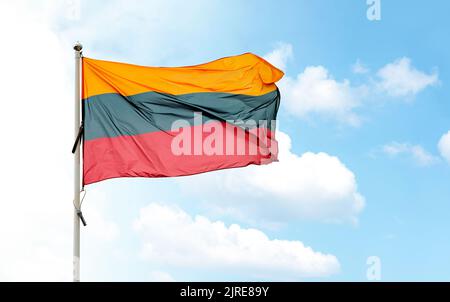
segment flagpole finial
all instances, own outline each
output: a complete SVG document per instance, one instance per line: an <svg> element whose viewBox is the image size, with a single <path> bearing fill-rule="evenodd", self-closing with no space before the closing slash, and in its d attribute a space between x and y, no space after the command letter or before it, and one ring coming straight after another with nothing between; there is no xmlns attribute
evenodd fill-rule
<svg viewBox="0 0 450 302"><path fill-rule="evenodd" d="M83 47L81 43L78 41L77 41L73 48L74 48L74 50L79 52L80 51L81 51Z"/></svg>

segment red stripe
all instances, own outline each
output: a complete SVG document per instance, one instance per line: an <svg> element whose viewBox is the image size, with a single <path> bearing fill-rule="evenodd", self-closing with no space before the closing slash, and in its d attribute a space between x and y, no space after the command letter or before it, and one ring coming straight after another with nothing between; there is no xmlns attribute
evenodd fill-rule
<svg viewBox="0 0 450 302"><path fill-rule="evenodd" d="M226 151L226 146L230 147L230 140L234 140L234 155L175 155L171 149L172 139L180 132L154 132L132 136L122 136L111 138L102 138L85 141L84 148L84 181L85 185L112 178L123 177L164 177L190 175L215 170L247 166L251 164L266 164L277 160L278 148L274 137L270 130L259 128L255 128L246 133L240 128L235 128L234 132L226 129L223 139L223 150ZM200 138L203 145L210 133L202 133L202 125L183 129L191 132L191 145L194 150L194 133ZM238 146L245 146L245 155L237 155ZM214 122L219 126L224 127L224 123ZM249 154L249 149L253 148L256 152ZM256 141L256 135L259 135L260 140ZM242 148L238 150L244 152Z"/></svg>

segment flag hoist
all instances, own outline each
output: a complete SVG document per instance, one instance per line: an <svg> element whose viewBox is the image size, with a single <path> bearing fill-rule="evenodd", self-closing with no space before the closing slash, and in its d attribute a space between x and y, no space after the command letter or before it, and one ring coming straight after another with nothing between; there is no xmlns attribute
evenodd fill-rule
<svg viewBox="0 0 450 302"><path fill-rule="evenodd" d="M73 190L74 196L74 210L73 249L73 282L80 282L80 220L81 216L80 207L81 173L80 168L80 158L81 146L77 147L77 143L81 141L80 137L82 128L81 127L81 100L80 96L81 88L81 71L80 73L81 65L82 45L78 42L74 45L75 57L75 85L74 126L74 130L75 144L73 149L74 157L74 186Z"/></svg>

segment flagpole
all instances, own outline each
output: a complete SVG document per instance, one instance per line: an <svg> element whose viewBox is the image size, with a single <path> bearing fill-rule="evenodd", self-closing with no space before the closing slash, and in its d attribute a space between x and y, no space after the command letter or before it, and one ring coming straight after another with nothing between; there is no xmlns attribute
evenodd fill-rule
<svg viewBox="0 0 450 302"><path fill-rule="evenodd" d="M74 154L74 186L73 190L74 196L74 210L73 247L73 282L80 282L80 218L78 215L78 209L80 209L80 150L81 146L79 145ZM80 95L80 84L81 80L80 76L81 62L81 55L82 45L78 42L74 45L75 55L75 102L74 111L75 113L74 118L75 122L74 127L74 138L77 139L78 134L80 127L80 106L81 102Z"/></svg>

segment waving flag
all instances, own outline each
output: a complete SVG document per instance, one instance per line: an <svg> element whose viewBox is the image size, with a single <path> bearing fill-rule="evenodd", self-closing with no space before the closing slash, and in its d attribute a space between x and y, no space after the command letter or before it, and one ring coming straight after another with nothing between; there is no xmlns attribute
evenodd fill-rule
<svg viewBox="0 0 450 302"><path fill-rule="evenodd" d="M277 160L277 146L274 135L273 122L276 118L280 100L280 95L275 83L282 78L283 72L258 56L249 53L225 58L204 64L185 67L148 67L82 58L82 92L84 136L83 161L83 183L88 184L115 177L163 177L188 175L221 169L246 166L252 164L265 164Z"/></svg>

